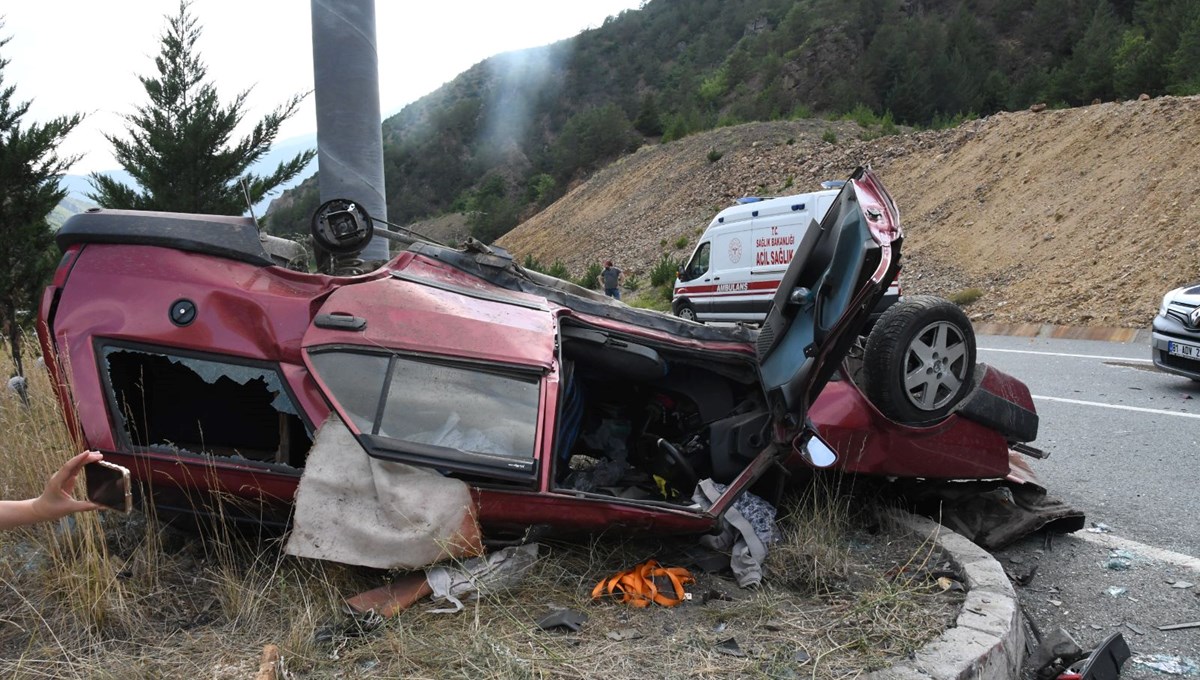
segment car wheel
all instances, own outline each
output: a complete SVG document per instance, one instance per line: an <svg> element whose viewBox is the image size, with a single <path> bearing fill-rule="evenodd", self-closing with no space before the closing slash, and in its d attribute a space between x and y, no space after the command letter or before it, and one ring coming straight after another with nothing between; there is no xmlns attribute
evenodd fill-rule
<svg viewBox="0 0 1200 680"><path fill-rule="evenodd" d="M698 322L695 311L691 304L687 303L681 303L676 310L676 316L689 321Z"/></svg>
<svg viewBox="0 0 1200 680"><path fill-rule="evenodd" d="M924 424L944 418L970 390L976 361L976 341L970 321L957 305L936 296L907 296L887 310L879 319L867 340L864 359L865 392L880 411L893 420L907 424Z"/></svg>

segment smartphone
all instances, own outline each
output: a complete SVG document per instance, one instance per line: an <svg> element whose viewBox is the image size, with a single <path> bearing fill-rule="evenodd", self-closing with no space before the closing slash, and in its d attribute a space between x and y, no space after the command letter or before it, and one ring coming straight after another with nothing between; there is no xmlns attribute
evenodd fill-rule
<svg viewBox="0 0 1200 680"><path fill-rule="evenodd" d="M103 506L126 513L132 511L132 500L130 476L130 471L125 467L106 461L101 460L85 465L86 488L87 498Z"/></svg>

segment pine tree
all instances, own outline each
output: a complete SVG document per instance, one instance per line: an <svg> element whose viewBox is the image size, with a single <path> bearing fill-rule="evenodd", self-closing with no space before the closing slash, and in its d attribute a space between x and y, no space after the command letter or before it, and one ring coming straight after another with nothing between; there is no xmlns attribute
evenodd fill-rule
<svg viewBox="0 0 1200 680"><path fill-rule="evenodd" d="M246 170L268 152L283 122L294 114L305 95L296 95L259 121L248 135L231 145L232 134L242 120L249 89L237 95L229 104L222 104L214 85L206 80L207 69L194 47L202 31L189 12L189 2L183 1L176 16L167 17L168 25L160 39L162 48L155 60L158 75L140 78L150 102L125 117L129 125L127 138L106 134L119 164L132 175L140 191L98 173L89 177L94 192L88 197L105 207L197 213L242 214L247 206L241 183L246 184L251 202L258 202L270 191L296 176L312 159L316 151L308 150L279 165L270 175L258 176Z"/></svg>
<svg viewBox="0 0 1200 680"><path fill-rule="evenodd" d="M14 101L15 86L4 84L3 71L9 60L0 59L0 318L9 333L14 364L18 374L22 373L19 339L19 322L32 318L41 291L57 262L57 254L53 249L53 233L46 218L68 192L59 186L59 178L78 157L58 157L57 150L64 138L82 119L78 114L56 118L45 123L22 126L22 119L29 109L29 103ZM0 38L0 48L7 44L9 38Z"/></svg>

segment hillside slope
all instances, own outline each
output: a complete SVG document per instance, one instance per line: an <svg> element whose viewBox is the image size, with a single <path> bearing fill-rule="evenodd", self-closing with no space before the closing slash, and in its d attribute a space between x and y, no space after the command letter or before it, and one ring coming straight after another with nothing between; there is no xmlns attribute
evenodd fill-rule
<svg viewBox="0 0 1200 680"><path fill-rule="evenodd" d="M943 131L924 132L860 141L857 124L814 120L747 124L644 149L610 166L498 241L519 256L529 254L546 263L560 259L577 273L590 263L611 257L633 273L644 272L665 252L685 258L711 216L739 196L811 191L820 180L843 177L859 164L870 164L880 173L900 207L906 231L904 283L906 292L949 295L974 286L985 293L968 311L977 320L1085 325L1146 326L1167 289L1200 278L1200 240L1195 235L1200 209L1191 179L1200 169L1200 97L1165 97L1146 101L1115 102L1059 111L1002 113ZM675 251L674 243L686 235L688 247ZM831 130L839 142L820 141Z"/></svg>

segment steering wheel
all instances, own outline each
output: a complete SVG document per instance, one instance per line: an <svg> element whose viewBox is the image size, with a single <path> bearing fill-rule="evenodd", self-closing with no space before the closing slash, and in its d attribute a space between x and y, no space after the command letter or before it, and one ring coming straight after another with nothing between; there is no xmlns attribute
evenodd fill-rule
<svg viewBox="0 0 1200 680"><path fill-rule="evenodd" d="M685 489L693 489L699 480L699 478L694 469L682 453L674 445L662 438L658 438L656 443L657 447L666 455L673 467L680 471L688 485Z"/></svg>

